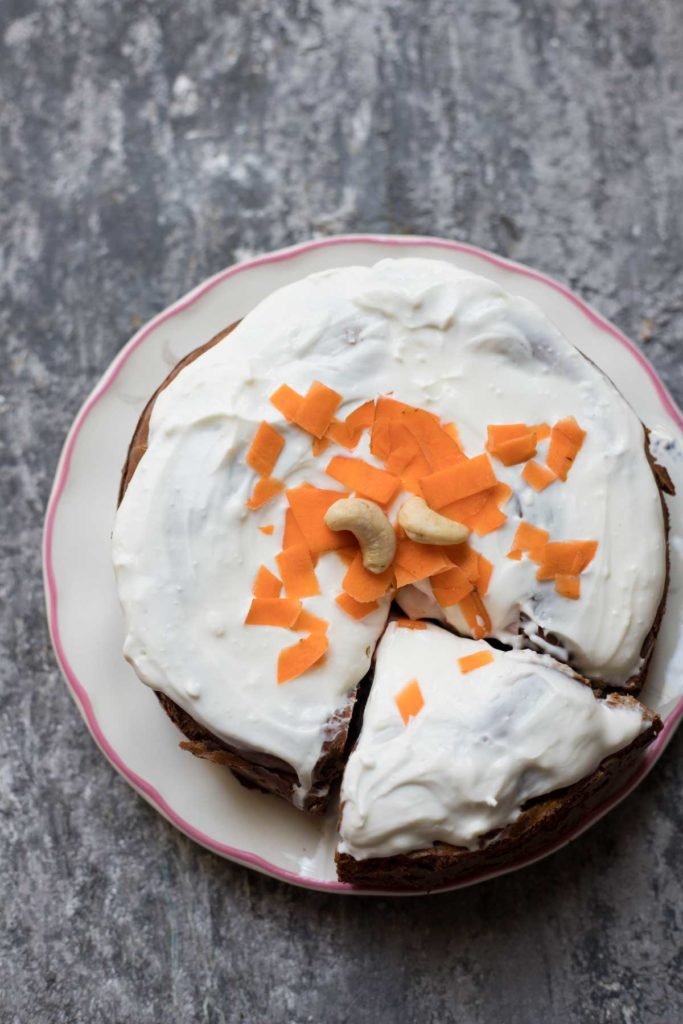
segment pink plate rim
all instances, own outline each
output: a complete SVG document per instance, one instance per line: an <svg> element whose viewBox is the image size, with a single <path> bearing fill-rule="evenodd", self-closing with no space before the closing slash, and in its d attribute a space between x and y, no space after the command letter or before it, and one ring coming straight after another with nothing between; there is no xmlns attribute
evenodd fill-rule
<svg viewBox="0 0 683 1024"><path fill-rule="evenodd" d="M395 896L434 894L467 887L530 865L556 851L580 835L632 792L652 768L671 739L683 716L683 697L668 717L662 731L644 755L635 772L619 790L591 812L574 828L533 855L520 858L510 865L482 872L442 888L412 892L391 889L369 890L341 882L311 879L279 867L252 853L216 841L190 824L177 814L155 787L127 766L107 740L95 715L88 693L71 666L60 635L57 585L53 562L53 533L57 510L68 479L72 455L84 424L94 407L109 389L132 354L161 324L189 307L218 284L243 272L294 258L319 249L360 244L387 247L427 247L467 253L492 264L542 282L568 299L596 326L621 344L649 376L665 412L683 429L683 417L651 364L628 338L566 287L545 274L468 244L427 236L402 236L359 234L337 236L309 241L234 264L208 279L142 327L122 349L79 411L66 438L46 512L43 539L43 563L48 624L58 664L94 739L104 754L124 778L149 802L175 826L196 842L222 856L276 878L307 889L347 894Z"/></svg>

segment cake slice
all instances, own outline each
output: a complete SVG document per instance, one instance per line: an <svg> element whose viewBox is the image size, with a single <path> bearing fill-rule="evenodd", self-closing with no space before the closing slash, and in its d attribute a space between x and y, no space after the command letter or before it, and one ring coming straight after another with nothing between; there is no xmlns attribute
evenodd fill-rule
<svg viewBox="0 0 683 1024"><path fill-rule="evenodd" d="M498 651L487 644L458 637L439 627L423 623L421 628L405 629L399 621L390 623L378 648L374 679L358 741L348 761L342 786L337 863L339 879L372 888L437 888L455 880L523 858L548 845L631 774L640 752L661 729L661 720L630 695L599 696L587 682L545 656L528 651Z"/></svg>

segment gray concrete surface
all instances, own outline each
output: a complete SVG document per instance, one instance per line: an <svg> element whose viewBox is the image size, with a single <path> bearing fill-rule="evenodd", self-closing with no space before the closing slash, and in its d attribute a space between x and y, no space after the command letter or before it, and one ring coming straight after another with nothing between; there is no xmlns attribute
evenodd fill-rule
<svg viewBox="0 0 683 1024"><path fill-rule="evenodd" d="M572 285L642 345L680 401L683 397L680 339L683 332L683 9L679 0L266 0L223 3L214 0L4 0L0 5L0 460L2 573L0 577L0 1021L36 1024L217 1022L537 1024L541 1022L677 1022L683 1018L682 735L636 794L581 841L533 869L462 893L407 901L344 899L299 891L223 862L180 836L130 790L94 747L55 667L44 620L39 560L42 517L60 447L79 404L135 326L207 275L245 255L319 235L348 231L433 233L472 241L540 267Z"/></svg>

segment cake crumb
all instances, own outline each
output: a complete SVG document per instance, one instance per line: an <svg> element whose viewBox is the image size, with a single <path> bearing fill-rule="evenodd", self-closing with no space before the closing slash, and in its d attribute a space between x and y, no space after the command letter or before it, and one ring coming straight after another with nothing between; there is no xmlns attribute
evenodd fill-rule
<svg viewBox="0 0 683 1024"><path fill-rule="evenodd" d="M646 317L641 319L641 325L638 338L641 343L646 344L651 341L654 327L654 322L652 318Z"/></svg>

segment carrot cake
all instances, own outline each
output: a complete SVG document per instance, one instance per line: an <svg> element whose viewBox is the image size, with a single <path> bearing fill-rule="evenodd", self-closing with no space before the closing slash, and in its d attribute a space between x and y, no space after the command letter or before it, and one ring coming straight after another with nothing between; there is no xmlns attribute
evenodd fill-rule
<svg viewBox="0 0 683 1024"><path fill-rule="evenodd" d="M354 705L358 724L376 647L382 640L393 599L406 618L440 623L425 630L400 630L407 665L418 655L425 671L406 678L400 658L380 656L381 684L370 696L369 713L414 676L423 695L441 687L439 649L491 651L492 665L463 678L463 694L495 674L494 709L509 679L522 716L507 737L511 744L525 727L527 693L549 686L578 748L585 725L587 754L576 762L589 777L616 748L610 739L589 739L604 728L626 746L652 734L651 721L637 703L597 700L576 673L598 688L637 692L645 677L667 589L665 478L649 457L645 428L613 385L535 305L488 280L438 260L395 259L315 274L274 292L231 328L189 354L153 397L137 427L125 469L113 536L114 567L125 620L125 656L184 733L191 753L228 765L243 782L283 796L302 809L323 810L344 766ZM344 784L343 848L352 860L361 848L381 857L390 849L363 837L355 790L367 776L357 768L370 748L379 759L391 750L366 720ZM495 829L513 821L524 801L578 781L555 767L530 783L524 748L510 761L503 812L486 812L481 821ZM422 839L474 842L459 814L456 795L434 811L449 818L444 828L417 834L407 817L401 849ZM458 720L456 679L436 706L451 709L440 727L425 713L425 736L441 734Z"/></svg>

